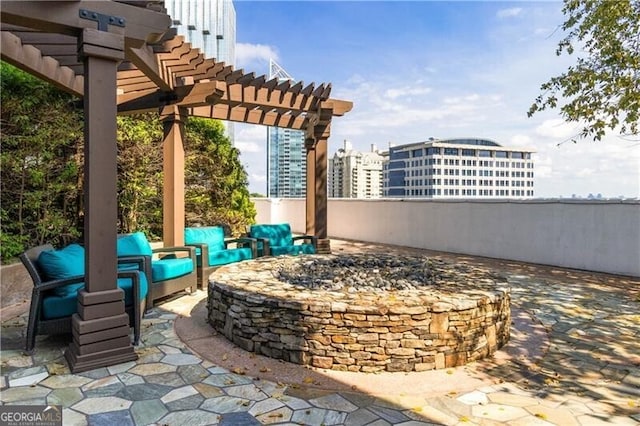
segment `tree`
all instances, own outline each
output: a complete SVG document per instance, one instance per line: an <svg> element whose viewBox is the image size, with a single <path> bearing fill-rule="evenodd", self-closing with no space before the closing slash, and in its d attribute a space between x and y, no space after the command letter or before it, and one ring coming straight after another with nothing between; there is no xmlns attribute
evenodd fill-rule
<svg viewBox="0 0 640 426"><path fill-rule="evenodd" d="M6 63L0 63L1 81L2 117L1 124L2 142L1 165L1 236L2 258L6 259L16 255L29 246L47 243L62 245L79 238L82 204L82 147L83 133L81 112L73 107L71 96Z"/></svg>
<svg viewBox="0 0 640 426"><path fill-rule="evenodd" d="M225 135L221 121L191 117L186 122L185 149L185 209L187 225L213 225L218 224L227 226L234 236L243 233L247 225L253 222L256 212L248 191L248 178L243 166L239 159L239 152Z"/></svg>
<svg viewBox="0 0 640 426"><path fill-rule="evenodd" d="M137 115L118 117L118 129L117 133L118 149L118 227L120 232L128 233L138 231L143 231L153 238L162 235L162 193L163 177L162 140L163 134L162 125L157 114L149 113Z"/></svg>
<svg viewBox="0 0 640 426"><path fill-rule="evenodd" d="M579 52L576 64L560 75L552 78L541 86L542 95L538 96L528 111L528 117L548 108L556 108L562 97L561 114L566 121L583 123L579 137L600 140L608 131L617 130L622 135L639 135L640 124L640 0L565 0L563 9L566 19L561 28L569 33L559 42L556 53L559 57L564 53L570 55Z"/></svg>
<svg viewBox="0 0 640 426"><path fill-rule="evenodd" d="M6 63L1 63L2 135L1 167L0 244L2 259L6 260L18 254L28 247L45 243L60 246L82 238L83 196L83 112L74 107L72 96ZM187 224L200 223L204 225L226 224L235 235L244 231L246 225L253 222L256 212L247 189L247 175L238 157L238 153L224 133L222 124L216 120L190 118L186 124L185 147L186 165L185 174L186 188L185 205ZM118 117L118 232L144 231L153 238L162 235L162 126L156 113Z"/></svg>

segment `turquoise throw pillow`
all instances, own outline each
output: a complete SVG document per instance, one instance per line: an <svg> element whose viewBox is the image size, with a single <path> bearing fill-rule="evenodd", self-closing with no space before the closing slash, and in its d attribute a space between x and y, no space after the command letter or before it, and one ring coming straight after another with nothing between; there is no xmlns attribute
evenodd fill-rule
<svg viewBox="0 0 640 426"><path fill-rule="evenodd" d="M185 244L207 244L210 251L225 250L224 241L225 237L223 227L195 227L193 228L185 228L184 232Z"/></svg>
<svg viewBox="0 0 640 426"><path fill-rule="evenodd" d="M149 256L153 255L152 249L144 233L140 232L119 236L117 240L117 257L126 256L138 256L142 255Z"/></svg>
<svg viewBox="0 0 640 426"><path fill-rule="evenodd" d="M83 276L85 272L84 256L85 252L83 247L77 244L72 244L62 249L46 251L42 252L38 258L38 263L46 278L50 280L65 279L77 276ZM84 286L84 283L76 283L54 289L54 293L63 297L75 293Z"/></svg>

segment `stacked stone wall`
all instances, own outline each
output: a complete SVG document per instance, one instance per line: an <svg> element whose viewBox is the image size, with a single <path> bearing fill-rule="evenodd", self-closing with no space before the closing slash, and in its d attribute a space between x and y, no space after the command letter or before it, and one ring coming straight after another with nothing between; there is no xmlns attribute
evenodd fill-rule
<svg viewBox="0 0 640 426"><path fill-rule="evenodd" d="M308 291L277 282L270 273L261 273L254 265L253 281L237 269L242 266L225 267L216 273L209 284L208 307L210 324L237 345L248 351L294 363L341 371L378 372L421 371L454 367L489 356L508 341L510 322L510 300L508 290L496 288L480 290L461 296L438 297L421 290L368 294L345 294L327 291Z"/></svg>

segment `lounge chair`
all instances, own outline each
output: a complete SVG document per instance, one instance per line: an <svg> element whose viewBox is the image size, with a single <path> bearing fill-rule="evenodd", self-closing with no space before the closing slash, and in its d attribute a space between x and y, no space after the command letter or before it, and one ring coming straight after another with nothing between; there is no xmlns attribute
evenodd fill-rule
<svg viewBox="0 0 640 426"><path fill-rule="evenodd" d="M174 246L153 249L143 232L118 235L117 244L117 252L121 269L125 269L133 267L127 261L135 260L142 256L145 264L145 272L150 283L147 302L147 309L151 308L156 300L187 289L195 290L197 285L196 256L194 247Z"/></svg>
<svg viewBox="0 0 640 426"><path fill-rule="evenodd" d="M77 312L77 294L84 286L85 277L84 248L77 244L72 244L60 250L56 250L49 244L33 247L18 256L26 268L33 281L33 287L28 322L25 348L27 353L33 352L37 335L50 335L71 333L72 315ZM125 310L129 316L129 324L134 327L134 344L138 345L140 337L140 325L148 289L148 283L144 273L133 268L127 271L119 271L117 285L125 291Z"/></svg>

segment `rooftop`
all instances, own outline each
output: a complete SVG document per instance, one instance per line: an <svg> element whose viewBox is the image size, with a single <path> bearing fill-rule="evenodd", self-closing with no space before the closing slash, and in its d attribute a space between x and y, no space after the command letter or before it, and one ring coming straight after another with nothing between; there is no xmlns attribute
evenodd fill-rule
<svg viewBox="0 0 640 426"><path fill-rule="evenodd" d="M39 339L33 357L22 354L25 326L28 292L23 293L23 301L2 308L0 401L4 404L62 404L64 424L219 424L223 425L282 424L382 424L407 425L456 424L554 424L558 425L635 424L640 421L640 280L626 277L377 244L332 240L332 250L337 253L418 253L495 269L506 276L511 289L513 325L510 342L491 359L462 367L416 373L357 374L307 368L249 354L232 346L205 323L205 291L182 295L159 305L144 319L142 343L136 349L138 361L71 375L61 356L69 341L46 337Z"/></svg>

